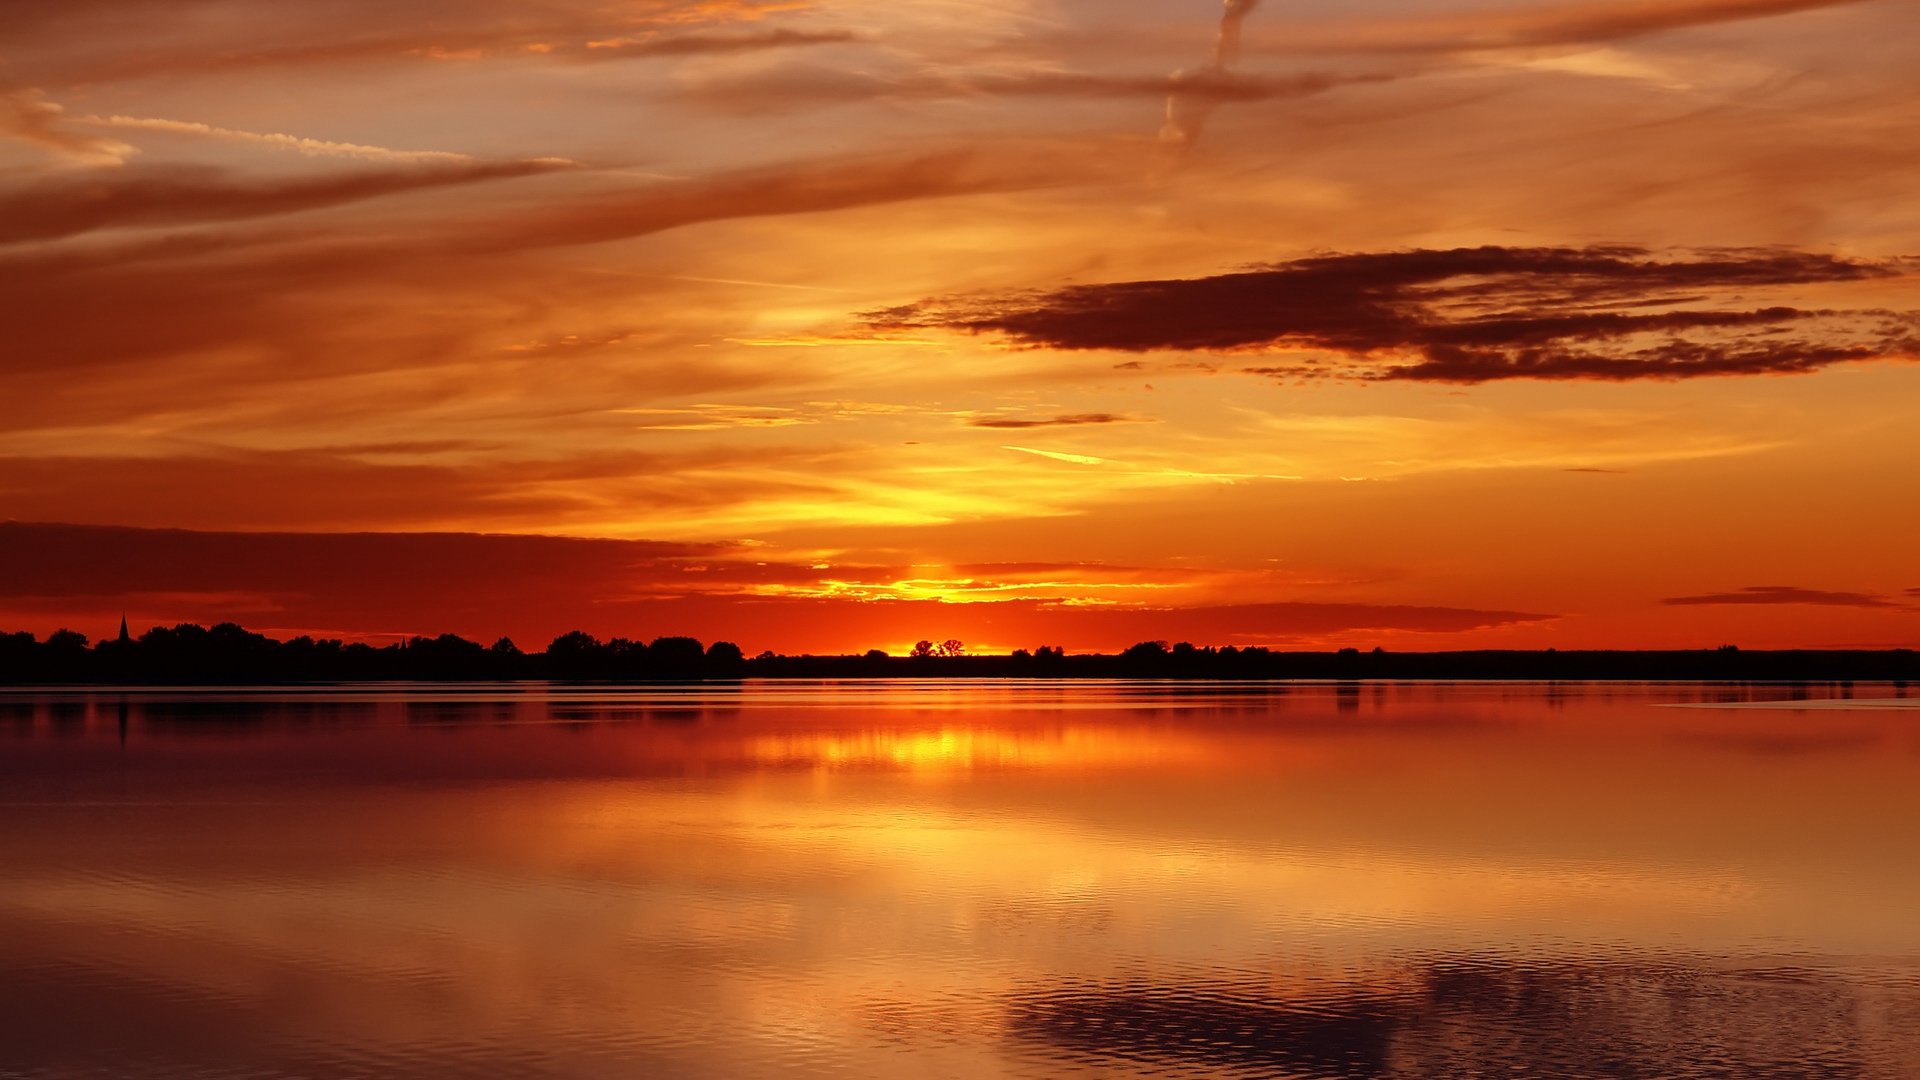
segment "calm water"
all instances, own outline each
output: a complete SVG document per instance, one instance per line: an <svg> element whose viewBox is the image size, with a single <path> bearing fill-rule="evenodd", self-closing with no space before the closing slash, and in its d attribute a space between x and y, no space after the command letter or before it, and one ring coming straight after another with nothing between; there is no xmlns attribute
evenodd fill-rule
<svg viewBox="0 0 1920 1080"><path fill-rule="evenodd" d="M0 1077L242 1077L1920 1077L1920 692L1896 687L894 684L681 689L403 688L252 692L20 693L0 695Z"/></svg>

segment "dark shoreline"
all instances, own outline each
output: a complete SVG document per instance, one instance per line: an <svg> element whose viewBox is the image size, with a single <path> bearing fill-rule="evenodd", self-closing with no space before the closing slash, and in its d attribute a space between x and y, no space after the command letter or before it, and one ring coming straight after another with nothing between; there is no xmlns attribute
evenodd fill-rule
<svg viewBox="0 0 1920 1080"><path fill-rule="evenodd" d="M1034 679L1519 681L1920 682L1920 653L1913 650L1592 650L1399 652L1373 651L1298 652L1143 642L1117 654L1068 654L1053 647L1004 655L920 655L784 656L766 652L750 659L727 641L708 646L688 637L601 641L584 634L563 635L542 652L524 653L504 638L489 648L454 636L415 639L383 647L303 638L282 642L224 623L210 629L186 625L91 645L78 635L56 634L41 642L26 634L0 634L0 685L251 685L395 682L666 682L804 679L1030 678Z"/></svg>

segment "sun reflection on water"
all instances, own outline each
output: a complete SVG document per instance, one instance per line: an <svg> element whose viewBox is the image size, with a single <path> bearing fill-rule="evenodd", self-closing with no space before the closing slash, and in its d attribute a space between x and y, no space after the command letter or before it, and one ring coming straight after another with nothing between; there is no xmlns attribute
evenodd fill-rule
<svg viewBox="0 0 1920 1080"><path fill-rule="evenodd" d="M1840 1076L1906 1080L1920 1008L1920 936L1910 914L1920 875L1895 824L1920 815L1920 736L1900 710L1655 709L1684 694L1658 687L1297 687L1244 694L1139 685L983 689L970 713L956 687L796 687L640 702L582 689L509 707L407 697L350 703L133 703L127 733L32 704L0 757L0 1075L477 1077L913 1075L952 1077L1423 1077L1470 1059L1490 1075Z"/></svg>
<svg viewBox="0 0 1920 1080"><path fill-rule="evenodd" d="M808 765L825 769L880 767L926 774L939 774L984 769L1033 768L1094 768L1202 765L1218 756L1204 741L1174 733L1088 728L1025 730L984 727L945 727L926 731L872 729L853 732L809 732L759 735L746 741L746 757L765 765Z"/></svg>

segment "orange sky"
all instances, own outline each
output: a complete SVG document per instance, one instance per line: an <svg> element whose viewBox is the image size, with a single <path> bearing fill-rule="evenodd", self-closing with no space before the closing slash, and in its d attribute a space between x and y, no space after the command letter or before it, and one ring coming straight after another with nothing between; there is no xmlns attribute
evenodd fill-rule
<svg viewBox="0 0 1920 1080"><path fill-rule="evenodd" d="M538 644L562 630L734 638L750 650L841 651L957 636L980 648L1116 648L1144 638L1311 647L1920 645L1920 480L1911 432L1920 428L1919 68L1898 48L1920 31L1920 10L1895 0L1277 0L1227 6L1198 0L346 0L325 4L14 0L0 85L0 502L0 529L0 626L46 630L231 618L257 629L364 637L448 630Z"/></svg>

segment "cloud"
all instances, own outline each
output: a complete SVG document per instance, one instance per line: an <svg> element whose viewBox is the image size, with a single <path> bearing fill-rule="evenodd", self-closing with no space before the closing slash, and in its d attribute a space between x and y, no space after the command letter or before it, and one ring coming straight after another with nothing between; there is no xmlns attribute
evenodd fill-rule
<svg viewBox="0 0 1920 1080"><path fill-rule="evenodd" d="M692 406L667 408L623 408L612 410L617 414L636 417L635 429L659 431L710 431L746 428L752 429L808 426L820 422L816 417L799 414L795 409L780 407L745 407L710 404L697 404Z"/></svg>
<svg viewBox="0 0 1920 1080"><path fill-rule="evenodd" d="M1144 418L1112 413L1078 413L1036 417L1019 417L995 415L970 416L965 422L968 427L1004 430L1020 430L1038 428L1080 426L1151 422Z"/></svg>
<svg viewBox="0 0 1920 1080"><path fill-rule="evenodd" d="M450 631L482 638L506 632L534 644L571 628L646 637L682 632L760 647L858 650L931 635L972 641L1062 643L1075 648L1117 649L1143 639L1275 645L1354 633L1466 633L1553 618L1532 613L1399 604L1287 602L1180 608L1145 608L1054 602L1030 594L1059 590L1151 587L1154 571L1078 563L1053 567L993 565L954 569L1011 584L1009 599L954 603L922 597L911 585L909 567L832 567L743 544L600 539L459 532L237 532L0 522L0 616L14 619L116 622L123 604L137 622L231 619L236 605L271 614L278 626L332 627L351 635ZM1176 567L1166 577L1177 584L1190 572Z"/></svg>
<svg viewBox="0 0 1920 1080"><path fill-rule="evenodd" d="M47 100L38 89L18 89L0 94L0 136L10 137L46 149L75 164L97 167L112 167L121 165L137 151L131 146L116 139L72 132L63 126L64 111L62 106Z"/></svg>
<svg viewBox="0 0 1920 1080"><path fill-rule="evenodd" d="M394 255L387 262L318 241L305 231L244 234L226 229L0 250L0 296L6 296L11 346L0 369L8 392L0 395L0 422L10 430L222 406L256 393L264 382L313 386L317 378L402 363L412 367L466 342L479 330L496 329L507 315L464 304L461 323L443 317L415 318L399 334L388 312L399 296L425 296L403 247L388 244ZM272 362L226 366L217 377L185 356L239 353ZM442 297L475 287L474 271L443 266L435 289ZM271 394L259 403L277 411L280 395ZM17 224L0 217L0 233Z"/></svg>
<svg viewBox="0 0 1920 1080"><path fill-rule="evenodd" d="M1295 99L1324 93L1341 87L1390 81L1391 75L1312 72L1281 76L1240 74L1214 69L1159 75L1104 74L1058 70L1005 71L967 74L881 76L837 68L805 67L704 80L690 87L689 96L702 104L745 111L780 110L802 105L829 105L868 101L965 100L991 98L1078 98L1115 100L1170 98L1199 103L1252 102Z"/></svg>
<svg viewBox="0 0 1920 1080"><path fill-rule="evenodd" d="M234 617L231 596L252 596L251 608L275 612L282 625L338 627L350 633L451 629L479 635L505 632L557 634L569 619L591 620L596 607L668 582L690 593L712 577L750 578L757 572L753 562L728 562L742 550L736 545L449 533L366 533L216 532L7 522L0 529L0 602L13 609L90 610L108 603L126 603L145 621L212 620ZM540 605L550 605L553 616L541 616Z"/></svg>
<svg viewBox="0 0 1920 1080"><path fill-rule="evenodd" d="M359 450L271 450L203 449L190 456L0 456L8 514L40 520L188 525L213 529L420 530L474 522L519 532L539 527L613 532L602 523L655 519L686 531L685 520L751 506L768 513L790 500L812 505L847 499L833 449L784 445L689 445L659 452L610 450L528 457L453 452L444 456Z"/></svg>
<svg viewBox="0 0 1920 1080"><path fill-rule="evenodd" d="M1753 296L1766 290L1884 283L1900 274L1899 266L1782 249L1728 249L1668 258L1634 247L1518 248L1492 247L1325 255L1197 279L1112 282L1015 295L941 298L863 316L875 331L938 328L1000 335L1021 346L1071 350L1269 352L1304 354L1301 358L1244 370L1278 378L1337 375L1371 379L1472 383L1508 378L1623 380L1812 371L1838 363L1911 356L1920 348L1920 314L1912 311L1805 309L1778 302L1755 307Z"/></svg>
<svg viewBox="0 0 1920 1080"><path fill-rule="evenodd" d="M578 199L557 209L537 211L500 224L477 225L471 237L451 242L457 251L488 252L600 243L653 234L704 222L832 211L934 198L1025 189L1059 184L1098 167L1100 154L1069 146L1006 147L927 151L907 156L871 156L802 161L718 173L686 182L666 182Z"/></svg>
<svg viewBox="0 0 1920 1080"><path fill-rule="evenodd" d="M1866 3L1872 0L1609 0L1605 2L1495 9L1407 19L1298 23L1258 51L1318 53L1443 53L1599 43L1717 24L1779 16Z"/></svg>
<svg viewBox="0 0 1920 1080"><path fill-rule="evenodd" d="M1552 621L1560 616L1540 613L1423 605L1353 602L1277 602L1183 608L1122 608L1081 605L1054 605L1037 621L1058 634L1083 640L1102 639L1125 644L1141 640L1191 640L1197 643L1282 644L1337 635L1372 633L1461 633Z"/></svg>
<svg viewBox="0 0 1920 1080"><path fill-rule="evenodd" d="M759 32L742 34L650 34L638 37L588 42L583 48L565 50L563 55L590 61L739 53L812 46L857 43L865 39L850 30L805 31L779 28Z"/></svg>
<svg viewBox="0 0 1920 1080"><path fill-rule="evenodd" d="M1818 590L1787 586L1751 586L1732 592L1665 598L1660 603L1670 606L1753 605L1809 605L1866 608L1900 608L1905 606L1880 594Z"/></svg>
<svg viewBox="0 0 1920 1080"><path fill-rule="evenodd" d="M488 161L456 160L431 162L310 177L249 180L212 168L179 166L129 170L107 177L56 177L0 194L0 244L45 240L119 227L194 224L259 218L337 206L400 193L536 175L569 167L568 163L552 160Z"/></svg>
<svg viewBox="0 0 1920 1080"><path fill-rule="evenodd" d="M1108 459L1086 455L1009 445L1001 448L1005 450L1051 459L1071 464L1086 465L1103 465L1111 463Z"/></svg>
<svg viewBox="0 0 1920 1080"><path fill-rule="evenodd" d="M731 2L664 0L607 5L560 0L534 5L512 2L417 0L375 5L348 3L289 8L269 18L223 16L223 3L182 1L169 9L183 23L193 19L179 7L207 8L190 46L172 44L171 26L153 17L148 5L108 3L89 5L94 11L48 12L25 31L44 44L31 69L44 83L87 83L371 63L412 64L477 60L567 62L734 53L856 41L849 31L784 29L732 34L705 32L698 27L757 22L770 16L797 13L812 5L794 2ZM141 41L141 47L87 48L94 40L117 42L122 36Z"/></svg>
<svg viewBox="0 0 1920 1080"><path fill-rule="evenodd" d="M1191 85L1210 79L1231 79L1229 69L1240 56L1244 24L1261 0L1225 0L1211 62L1195 76L1178 78L1178 84L1166 95L1165 120L1160 135L1163 142L1187 148L1195 143L1220 99L1192 92Z"/></svg>
<svg viewBox="0 0 1920 1080"><path fill-rule="evenodd" d="M236 349L274 359L275 379L293 381L358 369L432 366L479 353L506 358L580 349L584 341L564 341L534 310L623 310L632 303L631 285L619 275L565 271L521 256L528 251L617 240L734 218L822 212L1055 184L1099 166L1100 147L1032 148L1016 143L1002 148L794 162L673 181L549 188L545 198L464 216L445 201L416 201L417 214L382 218L377 229L337 229L341 220L110 237L78 245L0 248L0 293L8 302L8 393L0 393L0 420L31 417L43 426L55 400L98 414L102 390L56 373L86 366ZM133 169L111 175L61 176L0 192L0 238L13 241L75 237L117 226L210 224L339 206L384 194L562 168L556 163L536 162L388 165L306 178L250 179L211 169ZM690 357L656 370L674 376L676 392L702 393L766 381L742 365L697 363ZM173 374L195 401L234 396L233 378L196 386L197 366L183 362L151 369L140 398L152 402L153 381ZM677 309L653 320L654 333L676 334L703 315ZM487 300L510 279L515 296L543 298L535 307ZM16 378L30 373L48 381L26 388ZM664 276L653 287L660 296L676 287ZM601 339L624 340L625 330L615 325ZM235 374L258 379L266 367Z"/></svg>
<svg viewBox="0 0 1920 1080"><path fill-rule="evenodd" d="M954 84L966 92L985 95L1076 96L1111 98L1154 97L1177 93L1182 97L1220 102L1248 102L1296 98L1318 94L1342 86L1387 81L1392 76L1375 74L1344 75L1316 72L1285 76L1262 76L1205 70L1192 73L1175 73L1165 77L1084 74L1069 72L1045 72L977 77Z"/></svg>
<svg viewBox="0 0 1920 1080"><path fill-rule="evenodd" d="M407 151L369 145L322 140L277 133L261 133L223 128L196 122L115 115L106 117L90 116L79 118L80 124L196 136L290 151L306 156L342 157L365 160L411 163L470 163L475 160L469 155L435 151Z"/></svg>
<svg viewBox="0 0 1920 1080"><path fill-rule="evenodd" d="M394 589L417 593L425 586L450 589L462 580L479 589L504 575L547 579L560 567L573 571L590 568L602 574L680 560L710 559L738 548L729 545L466 533L296 532L223 532L6 522L0 524L0 548L10 556L0 562L0 597L109 596L128 591L307 593L337 588L348 576L367 575L366 590Z"/></svg>

